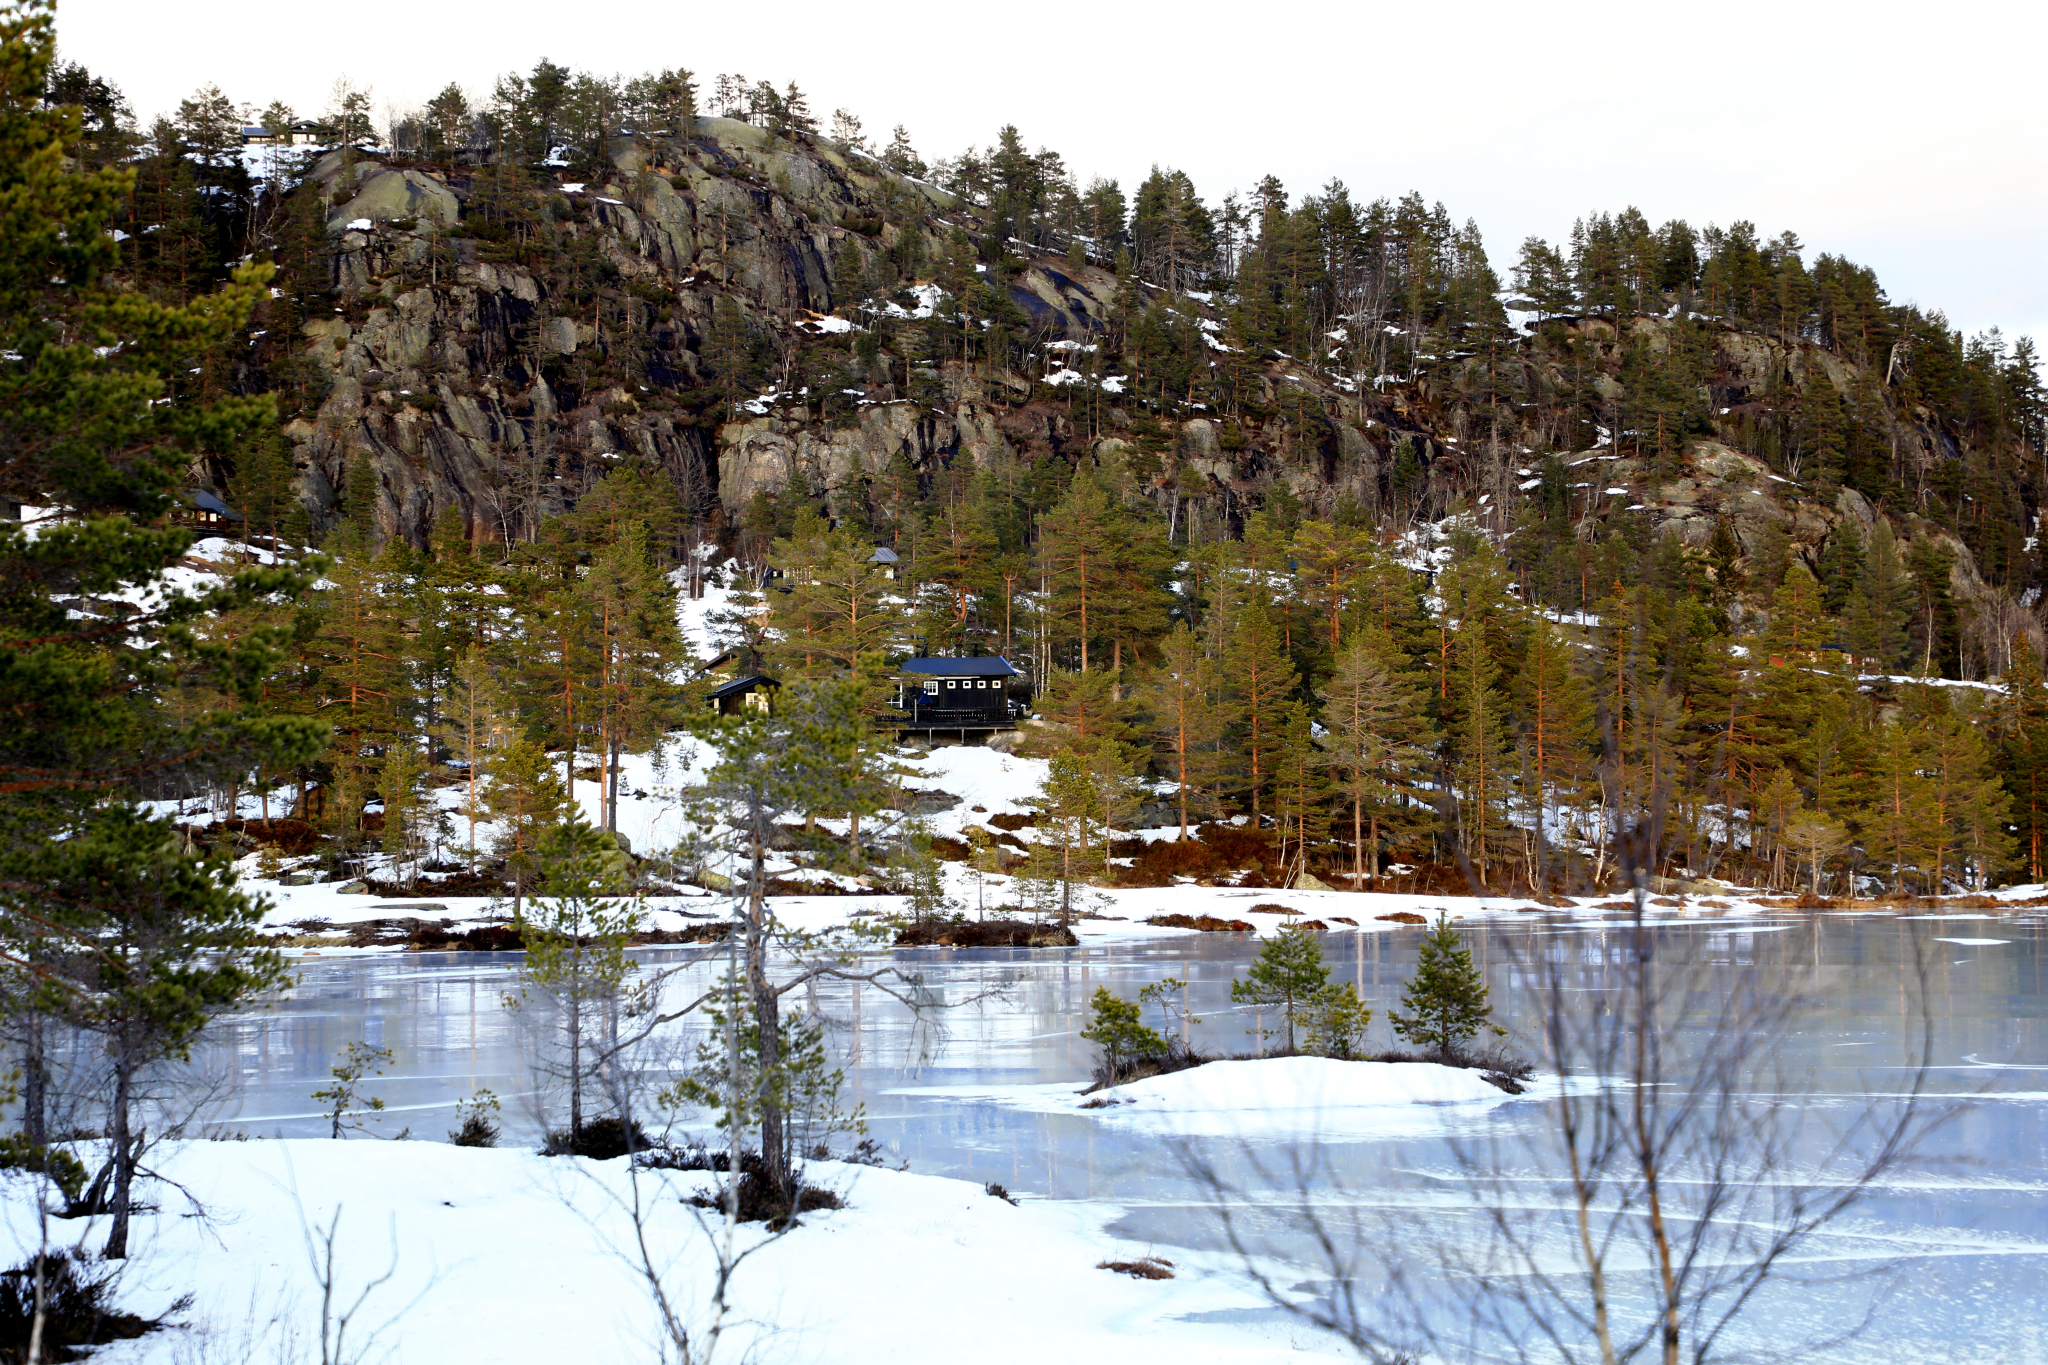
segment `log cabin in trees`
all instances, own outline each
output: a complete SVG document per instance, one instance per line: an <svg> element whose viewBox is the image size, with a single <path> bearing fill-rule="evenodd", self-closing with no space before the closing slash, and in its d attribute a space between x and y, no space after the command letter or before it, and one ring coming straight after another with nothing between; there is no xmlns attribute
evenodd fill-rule
<svg viewBox="0 0 2048 1365"><path fill-rule="evenodd" d="M956 658L919 657L905 661L898 670L897 715L884 720L901 731L943 732L957 731L963 741L973 732L989 733L1013 728L1021 703L1010 696L1010 681L1023 675L1005 659L993 656Z"/></svg>

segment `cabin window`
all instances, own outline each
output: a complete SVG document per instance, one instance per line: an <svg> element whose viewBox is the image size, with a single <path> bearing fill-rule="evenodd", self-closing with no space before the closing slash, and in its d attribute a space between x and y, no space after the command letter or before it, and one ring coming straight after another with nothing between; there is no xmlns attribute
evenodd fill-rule
<svg viewBox="0 0 2048 1365"><path fill-rule="evenodd" d="M950 690L954 689L956 685L953 680L946 680L945 685L946 689Z"/></svg>

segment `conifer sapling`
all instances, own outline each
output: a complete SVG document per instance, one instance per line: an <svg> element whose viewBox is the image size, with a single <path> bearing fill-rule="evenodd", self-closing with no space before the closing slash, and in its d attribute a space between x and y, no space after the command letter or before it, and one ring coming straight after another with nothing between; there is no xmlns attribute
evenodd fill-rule
<svg viewBox="0 0 2048 1365"><path fill-rule="evenodd" d="M1408 1013L1388 1012L1395 1031L1404 1039L1449 1055L1477 1034L1488 1018L1487 989L1470 953L1442 911L1437 922L1421 944L1416 975L1402 991L1401 1004Z"/></svg>
<svg viewBox="0 0 2048 1365"><path fill-rule="evenodd" d="M1311 930L1298 926L1287 926L1267 940L1244 978L1231 982L1231 1000L1263 1009L1279 1007L1285 1020L1286 1047L1289 1054L1296 1050L1296 1028L1310 1006L1329 985L1329 970L1323 960L1320 944Z"/></svg>

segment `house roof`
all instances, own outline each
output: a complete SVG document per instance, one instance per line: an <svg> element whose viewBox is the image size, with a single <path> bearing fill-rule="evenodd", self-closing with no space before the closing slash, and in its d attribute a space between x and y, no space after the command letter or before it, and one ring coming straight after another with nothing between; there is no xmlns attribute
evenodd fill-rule
<svg viewBox="0 0 2048 1365"><path fill-rule="evenodd" d="M216 495L206 489L194 489L191 494L195 507L199 510L231 518L239 519L239 515L230 508Z"/></svg>
<svg viewBox="0 0 2048 1365"><path fill-rule="evenodd" d="M941 677L1003 677L1022 676L1021 672L1003 658L994 656L953 658L929 657L908 659L901 666L902 672Z"/></svg>
<svg viewBox="0 0 2048 1365"><path fill-rule="evenodd" d="M874 563L891 564L900 562L899 557L891 548L878 546L867 562Z"/></svg>
<svg viewBox="0 0 2048 1365"><path fill-rule="evenodd" d="M709 694L709 698L714 701L746 693L758 686L780 686L776 679L756 674L739 678L713 689Z"/></svg>

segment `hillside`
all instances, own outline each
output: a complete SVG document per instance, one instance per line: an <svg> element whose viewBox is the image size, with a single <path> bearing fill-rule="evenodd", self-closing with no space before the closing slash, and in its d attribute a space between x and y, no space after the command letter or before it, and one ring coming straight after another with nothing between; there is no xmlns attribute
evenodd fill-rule
<svg viewBox="0 0 2048 1365"><path fill-rule="evenodd" d="M787 681L852 680L879 715L887 669L910 653L1004 653L1022 663L1037 714L1026 749L1075 757L1096 783L1069 813L1107 878L1172 878L1116 849L1138 806L1251 826L1253 848L1210 858L1285 885L1312 868L1365 881L1402 859L1472 883L1602 887L1622 862L1822 885L1830 865L1903 893L2043 868L2048 758L2031 736L2048 703L2039 685L2043 402L2031 344L1955 335L1939 315L1892 304L1871 271L1782 235L1595 213L1560 247L1531 238L1504 281L1475 226L1416 196L1360 201L1339 183L1297 199L1271 178L1213 205L1179 172L1084 185L1006 126L991 146L926 166L902 133L876 154L847 115L824 137L791 95L722 92L707 116L684 72L612 84L543 64L474 110L457 90L391 129L391 150L236 146L207 92L143 136L102 121L73 155L134 168L110 283L131 298L203 303L245 258L277 265L245 328L174 381L177 395L274 401L276 424L230 442L188 439L193 478L236 509L247 542L321 547L336 568L300 607L216 622L227 637L265 620L294 632L263 705L333 726L321 761L216 781L223 815L249 790L316 830L337 870L368 854L422 861L413 788L465 783L474 801L539 801L550 766L608 787L600 819L616 823L621 753L647 753L674 724L690 662L711 641ZM678 636L669 593L721 603ZM1910 683L2016 678L2011 696ZM29 475L8 491L21 503L59 503ZM840 855L856 870L867 856L857 824ZM868 562L877 544L900 555L899 578Z"/></svg>
<svg viewBox="0 0 2048 1365"><path fill-rule="evenodd" d="M2003 357L1883 298L1869 274L1824 256L1815 270L1732 237L1672 288L1571 289L1555 317L1495 281L1469 228L1444 246L1441 211L1319 200L1269 210L1230 277L1215 265L1182 295L1155 286L1125 245L994 238L991 212L824 140L705 117L687 142L617 140L611 165L522 174L500 166L449 172L354 156L355 196L341 188L343 153L321 158L293 199L318 198L321 240L277 245L292 264L241 382L284 392L299 490L318 527L332 517L350 457L368 455L379 477L379 530L423 545L435 514L459 507L472 539L518 542L585 490L609 460L636 453L665 467L708 534L732 536L757 498L797 484L836 520L851 518L903 549L918 533L911 507L962 468L1046 488L1085 463L1155 504L1183 542L1238 536L1255 510L1399 528L1468 510L1482 528L1517 539L1518 565L1540 598L1564 611L1590 607L1589 562L1609 532L1640 545L1666 523L1705 556L1725 526L1744 579L1775 584L1788 552L1819 572L1830 535L1847 516L1866 538L1877 508L1903 535L1948 549L1976 639L1936 639L1929 662L1949 675L1999 672L2013 603L2035 585L2041 408L2027 356ZM1354 286L1326 249L1319 282L1247 297L1263 251L1287 269L1305 231L1334 239L1333 217L1384 219L1354 235L1382 278ZM1751 292L1803 291L1805 312L1768 328L1726 306L1746 269ZM1400 266L1419 246L1442 257L1411 281ZM1019 545L1043 499L1015 497ZM1298 356L1272 343L1314 330Z"/></svg>

